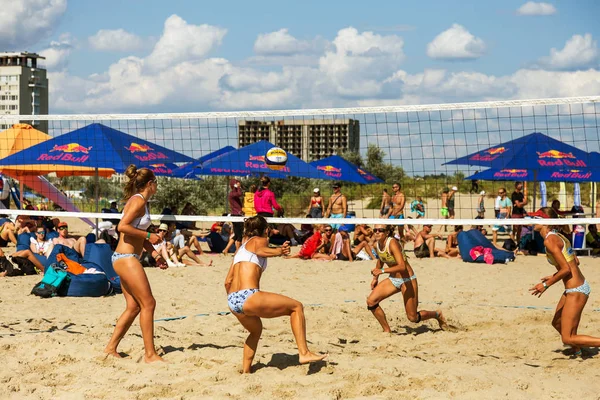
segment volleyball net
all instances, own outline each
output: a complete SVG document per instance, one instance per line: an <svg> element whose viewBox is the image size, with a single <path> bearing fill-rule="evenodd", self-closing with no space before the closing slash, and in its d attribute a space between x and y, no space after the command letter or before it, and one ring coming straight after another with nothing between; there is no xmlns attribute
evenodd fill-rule
<svg viewBox="0 0 600 400"><path fill-rule="evenodd" d="M154 170L160 186L150 205L156 221L199 222L201 227L216 221L238 221L229 199L236 183L242 190L240 200L245 215L253 215L255 194L262 186L261 177L270 177L270 188L283 212L272 211L283 216L268 221L288 224L340 223L340 219L320 218L318 212L311 213L311 206L321 205L324 216L347 214L352 225L382 223L380 216L403 214L404 219L386 219L386 225L496 225L497 198L503 190L510 201L517 180L526 182L522 192L526 200L525 211L532 212L559 199L557 209L571 218L549 221L553 224L599 223L595 183L600 175L600 97L575 98L499 101L470 103L294 110L147 114L31 115L0 115L0 168L3 173L1 199L7 215L29 214L37 216L119 220L120 216L105 213L123 208L124 169L131 163ZM287 162L269 158L268 151L276 146L287 152ZM512 219L510 225L528 225L532 221ZM323 200L314 200L315 188ZM398 209L403 198L404 209Z"/></svg>

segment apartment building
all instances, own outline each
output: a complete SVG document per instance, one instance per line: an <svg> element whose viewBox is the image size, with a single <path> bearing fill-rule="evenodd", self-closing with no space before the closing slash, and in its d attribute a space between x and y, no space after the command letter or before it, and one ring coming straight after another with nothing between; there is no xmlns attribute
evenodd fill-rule
<svg viewBox="0 0 600 400"><path fill-rule="evenodd" d="M328 120L288 120L264 121L242 120L238 121L238 146L242 147L263 140L267 140L307 162L324 158L334 154L341 150L359 151L360 143L360 129L358 120L348 119L332 119Z"/></svg>
<svg viewBox="0 0 600 400"><path fill-rule="evenodd" d="M45 67L39 62L45 58L34 53L22 52L0 52L0 115L43 115L48 114L48 81ZM44 132L48 132L48 121L14 120L0 120L0 130L6 129L16 123L27 123Z"/></svg>

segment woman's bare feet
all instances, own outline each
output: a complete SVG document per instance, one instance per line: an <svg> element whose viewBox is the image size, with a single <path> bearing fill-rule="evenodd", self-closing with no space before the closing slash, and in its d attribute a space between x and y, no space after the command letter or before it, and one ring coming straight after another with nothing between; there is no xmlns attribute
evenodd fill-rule
<svg viewBox="0 0 600 400"><path fill-rule="evenodd" d="M109 356L117 358L122 358L122 356L115 350L113 350L105 349L104 352L107 356Z"/></svg>
<svg viewBox="0 0 600 400"><path fill-rule="evenodd" d="M448 325L446 320L443 315L441 310L437 310L437 319L440 329L445 330L449 329L448 328Z"/></svg>
<svg viewBox="0 0 600 400"><path fill-rule="evenodd" d="M166 361L156 353L149 357L144 355L144 359L145 363L164 362Z"/></svg>
<svg viewBox="0 0 600 400"><path fill-rule="evenodd" d="M311 352L308 352L304 355L299 354L299 360L300 364L305 364L309 363L316 362L326 359L328 356L328 354L320 355L315 354Z"/></svg>

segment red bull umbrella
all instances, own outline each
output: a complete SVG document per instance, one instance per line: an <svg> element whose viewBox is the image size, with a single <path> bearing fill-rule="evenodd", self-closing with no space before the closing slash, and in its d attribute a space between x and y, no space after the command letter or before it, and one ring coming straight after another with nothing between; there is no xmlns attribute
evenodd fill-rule
<svg viewBox="0 0 600 400"><path fill-rule="evenodd" d="M600 168L598 164L593 164L589 153L576 147L557 140L541 133L535 132L517 139L511 140L448 162L443 165L470 165L488 167L495 171L508 169L513 170L525 170L531 172L547 170L576 170Z"/></svg>
<svg viewBox="0 0 600 400"><path fill-rule="evenodd" d="M0 160L0 168L14 168L25 165L65 165L113 170L119 172L124 172L131 163L139 167L151 167L155 165L194 161L194 159L185 155L143 139L125 133L101 124L95 123L35 145Z"/></svg>

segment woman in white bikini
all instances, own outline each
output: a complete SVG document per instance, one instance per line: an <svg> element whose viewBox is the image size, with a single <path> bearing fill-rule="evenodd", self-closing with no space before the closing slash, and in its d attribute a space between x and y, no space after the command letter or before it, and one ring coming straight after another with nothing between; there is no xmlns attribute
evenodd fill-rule
<svg viewBox="0 0 600 400"><path fill-rule="evenodd" d="M367 309L371 311L382 327L384 332L392 332L384 312L379 303L385 299L397 293L402 292L407 317L411 322L416 323L433 318L437 320L441 329L447 329L446 320L440 310L434 311L418 310L418 286L415 273L407 260L402 247L394 237L394 227L376 224L373 230L376 239L375 248L379 258L375 267L372 271L373 279L371 283L372 291L367 299ZM384 273L390 274L388 278L379 283L377 278Z"/></svg>
<svg viewBox="0 0 600 400"><path fill-rule="evenodd" d="M300 365L324 359L328 355L318 355L309 351L306 339L306 325L303 307L302 303L285 296L259 290L261 277L267 266L267 257L273 257L290 254L289 242L285 242L281 248L270 248L268 241L268 224L262 215L245 219L244 226L244 242L237 251L225 281L229 307L244 328L250 332L245 342L243 353L243 373L250 373L252 363L262 331L262 325L261 318L274 318L289 315L292 329L298 348Z"/></svg>
<svg viewBox="0 0 600 400"><path fill-rule="evenodd" d="M591 290L589 285L579 268L579 261L567 239L559 233L560 227L544 225L540 222L534 229L539 232L543 238L548 262L556 268L557 272L552 275L542 278L540 283L531 288L532 295L541 296L552 285L562 280L565 289L559 301L552 322L553 327L558 331L564 344L572 347L575 356L581 355L581 347L600 347L600 338L578 334L578 328L582 312L588 300ZM542 218L560 218L555 210L549 207L545 207L540 210Z"/></svg>
<svg viewBox="0 0 600 400"><path fill-rule="evenodd" d="M139 260L143 247L152 254L154 249L151 244L156 244L160 239L158 235L146 231L151 223L150 215L147 204L150 197L157 192L157 181L152 171L146 168L137 169L135 165L130 165L124 174L130 179L124 188L126 204L123 210L123 216L118 225L120 237L117 247L112 257L113 266L120 278L122 290L126 301L126 309L118 319L112 336L104 352L120 358L117 348L120 342L138 315L140 315L140 324L145 351L144 359L147 363L164 360L156 353L154 345L154 314L156 303L152 293L148 279Z"/></svg>

